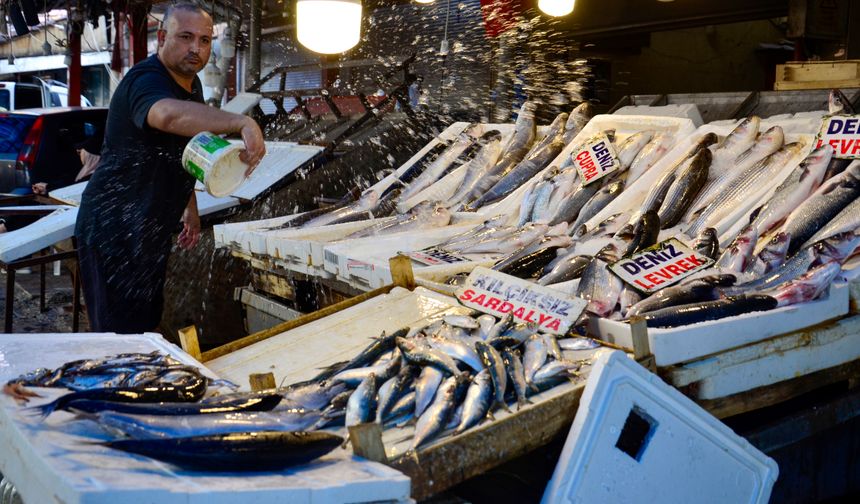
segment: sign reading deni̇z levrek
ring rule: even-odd
[[[624,258],[610,265],[610,269],[625,282],[642,292],[651,293],[676,283],[698,271],[706,268],[713,264],[713,260],[688,248],[675,238],[671,238],[646,249],[629,257]]]
[[[860,159],[860,116],[856,116],[835,115],[833,116],[825,117],[818,135],[817,148],[824,144],[830,144],[834,149],[834,157],[844,159]]]
[[[585,300],[569,296],[562,292],[483,267],[477,267],[467,278],[465,285],[456,291],[457,298],[464,305],[500,318],[511,313],[515,321],[536,323],[540,332],[564,334],[572,323],[576,321],[588,304]]]

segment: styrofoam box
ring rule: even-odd
[[[667,366],[696,359],[737,347],[764,340],[773,336],[794,331],[845,315],[849,309],[849,289],[846,283],[833,283],[827,297],[815,301],[788,306],[766,311],[749,313],[727,318],[674,328],[648,328],[648,337],[651,351],[658,366]],[[596,319],[589,327],[590,331],[600,339],[629,348],[633,347],[630,324],[606,319]]]
[[[670,104],[659,106],[635,105],[622,107],[615,111],[615,114],[622,115],[640,115],[677,117],[690,119],[696,127],[703,125],[703,120],[698,108],[695,104]]]
[[[281,225],[302,214],[293,215],[253,221],[221,224],[213,226],[213,233],[216,247],[227,247],[236,248],[251,254],[252,242],[251,234],[254,232]]]
[[[25,257],[73,236],[78,211],[78,207],[71,207],[67,209],[55,211],[22,228],[5,233],[0,233],[0,262],[8,263]]]
[[[767,504],[779,471],[776,463],[691,400],[627,357],[623,352],[601,350],[592,368],[573,423],[554,473],[543,495],[542,503],[629,503],[633,502],[702,503],[738,503]]]
[[[73,415],[62,411],[54,413],[41,422],[5,394],[0,399],[0,471],[15,486],[26,503],[61,502],[71,504],[140,504],[156,502],[163,504],[219,504],[243,502],[282,503],[409,501],[410,479],[393,469],[355,457],[345,450],[336,450],[313,462],[285,470],[247,473],[186,471],[156,460],[111,449],[94,443],[112,438],[95,423],[86,420],[73,420]],[[0,358],[0,381],[4,382],[40,367],[56,367],[74,359],[95,358],[127,352],[149,352],[156,350],[171,354],[182,362],[199,367],[208,375],[213,373],[159,335],[75,334],[13,334],[4,336]],[[30,405],[38,405],[51,400],[68,391],[38,388],[43,397],[31,399]]]

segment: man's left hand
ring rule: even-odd
[[[196,207],[192,208],[186,208],[182,217],[183,229],[178,237],[178,243],[180,247],[186,250],[189,250],[195,247],[199,241],[201,229],[200,219]]]

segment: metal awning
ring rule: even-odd
[[[59,55],[23,57],[16,57],[14,61],[14,65],[9,65],[7,59],[0,59],[0,75],[50,70],[66,68],[65,59],[65,55],[59,53]],[[111,60],[111,54],[108,50],[98,52],[90,52],[81,54],[82,66],[91,66],[105,64],[109,64]]]

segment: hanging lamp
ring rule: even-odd
[[[296,11],[297,37],[300,43],[312,51],[324,54],[335,54],[344,52],[357,44],[360,38],[362,10],[361,0],[297,0]]]
[[[541,11],[551,16],[557,17],[564,16],[571,13],[574,8],[575,0],[538,0],[538,6]]]

